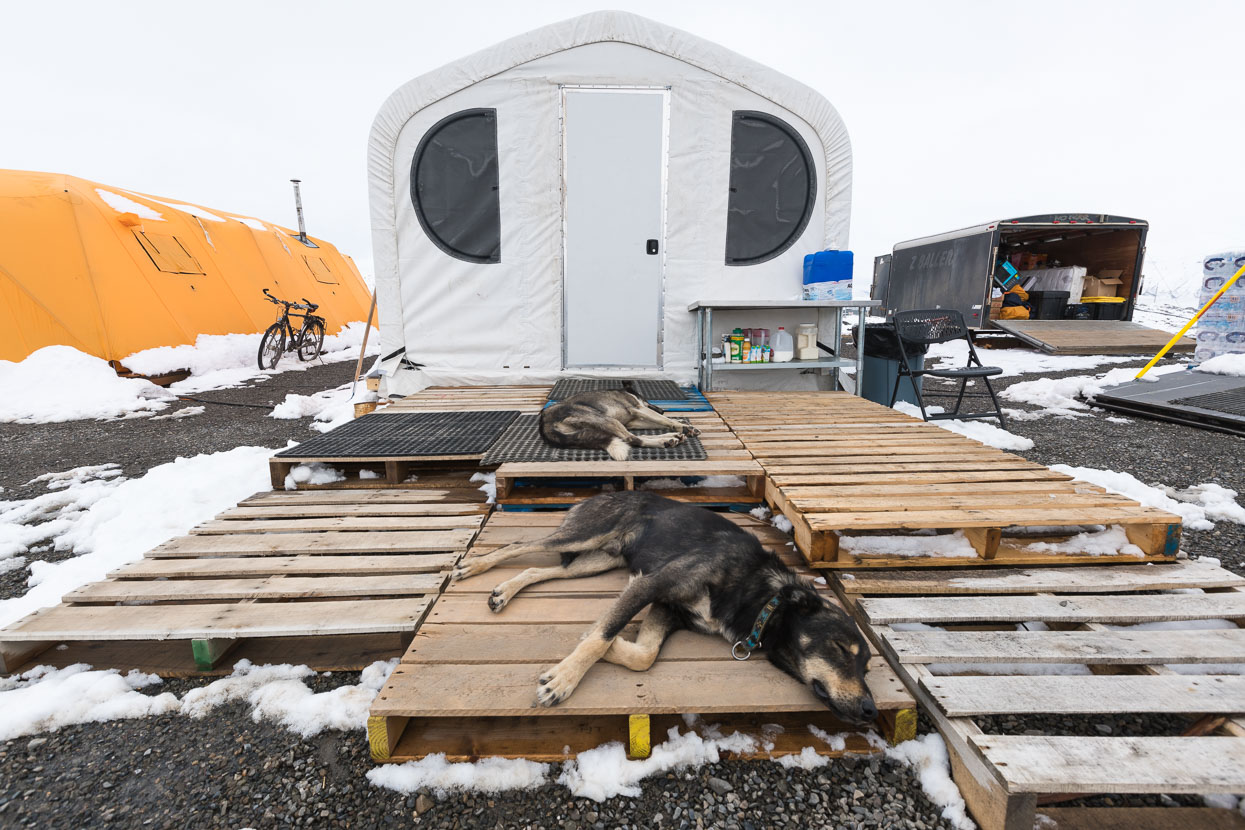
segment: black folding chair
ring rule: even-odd
[[[892,316],[898,338],[901,359],[890,404],[894,406],[902,377],[909,377],[920,407],[924,420],[997,418],[1002,426],[1006,426],[998,400],[988,378],[1002,373],[1002,368],[982,366],[960,311],[952,309],[898,311]],[[964,338],[968,346],[968,360],[966,367],[955,369],[914,369],[904,345],[923,346],[955,340]],[[928,414],[918,379],[923,376],[961,380],[954,412]],[[979,378],[984,384],[994,405],[994,411],[960,414],[960,409],[968,382]]]

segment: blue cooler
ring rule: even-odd
[[[804,256],[803,266],[803,300],[835,300],[848,301],[852,299],[853,251],[827,250]]]

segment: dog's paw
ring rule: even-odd
[[[682,434],[686,436],[696,436],[700,435],[700,430],[693,426],[689,425],[684,425],[682,428]]]
[[[545,673],[539,678],[537,692],[537,705],[544,707],[552,707],[567,699],[577,686],[577,681],[572,681],[567,671],[559,664]]]
[[[662,446],[668,448],[677,446],[683,443],[686,439],[685,435],[681,434],[672,434],[664,440]]]
[[[488,567],[482,567],[479,561],[469,561],[461,560],[451,573],[450,581],[454,583],[470,578],[486,571]]]
[[[502,611],[509,602],[510,598],[501,588],[495,588],[488,598],[488,605],[491,611],[498,613]]]

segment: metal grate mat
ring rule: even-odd
[[[611,460],[607,453],[602,450],[570,449],[555,447],[549,444],[540,436],[538,426],[539,414],[525,414],[516,419],[484,456],[480,463],[487,465],[516,462],[607,461]],[[672,460],[707,460],[707,453],[696,436],[689,436],[682,444],[669,448],[632,448],[628,460],[639,461]],[[638,435],[657,435],[667,431],[656,429],[637,429],[631,431]]]
[[[375,457],[406,457],[452,455],[478,455],[486,451],[518,415],[518,411],[454,411],[450,412],[424,412],[404,414],[369,414],[279,453],[276,457],[345,459]]]

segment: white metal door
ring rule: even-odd
[[[666,151],[666,94],[664,90],[568,87],[563,90],[564,172],[564,367],[661,367],[662,282],[664,254],[664,182]]]

